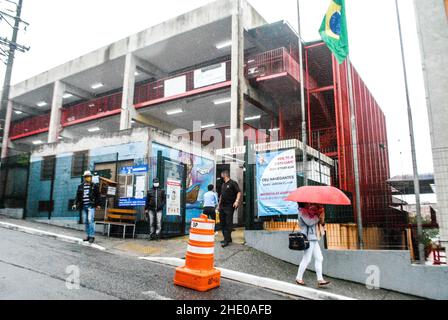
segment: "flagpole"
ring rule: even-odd
[[[396,12],[398,27],[400,42],[402,59],[402,63],[404,75],[404,80],[406,93],[407,105],[407,110],[409,126],[412,160],[413,167],[414,189],[416,204],[417,232],[418,241],[419,261],[423,265],[425,262],[424,248],[423,241],[423,232],[421,211],[420,194],[420,190],[416,151],[414,133],[413,119],[412,110],[410,102],[408,82],[407,76],[406,61],[404,50],[401,23],[400,13],[398,4],[398,0],[395,0]]]
[[[361,204],[360,184],[359,173],[358,146],[357,131],[356,113],[354,102],[353,86],[352,77],[350,56],[348,54],[346,61],[348,79],[349,95],[349,100],[351,119],[351,125],[352,147],[354,169],[355,189],[356,212],[357,214],[358,240],[359,249],[362,250],[364,249],[362,217]]]
[[[299,51],[300,69],[300,76],[301,98],[301,107],[302,129],[302,139],[303,151],[302,155],[303,159],[303,173],[304,185],[307,186],[308,184],[308,175],[307,171],[308,167],[308,158],[307,147],[308,143],[307,134],[307,130],[305,102],[305,90],[304,75],[303,58],[303,54],[301,36],[301,30],[300,7],[300,0],[297,0],[298,29],[298,33],[299,37],[298,42]]]

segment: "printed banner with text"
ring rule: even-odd
[[[297,203],[285,201],[284,199],[293,191],[297,188],[296,162],[295,149],[290,150],[261,153],[257,153],[257,183],[258,205],[258,216],[293,215],[298,213],[298,207]]]

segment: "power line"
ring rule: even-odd
[[[1,156],[6,155],[4,148],[7,148],[7,141],[3,141],[7,110],[9,101],[11,81],[12,71],[16,49],[21,52],[25,52],[29,50],[29,47],[26,47],[17,43],[18,33],[22,23],[26,25],[29,24],[21,19],[23,0],[18,0],[18,2],[10,0],[4,0],[16,6],[15,17],[3,11],[0,12],[0,15],[3,20],[8,21],[8,24],[12,27],[13,31],[11,40],[0,37],[0,44],[8,47],[6,69],[1,98],[0,111],[0,138],[1,142],[0,151]],[[9,24],[8,18],[14,21],[14,25]],[[1,165],[1,157],[0,158],[0,167]]]

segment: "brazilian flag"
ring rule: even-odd
[[[349,54],[349,48],[345,7],[345,0],[331,0],[330,6],[323,21],[319,32],[323,40],[332,52],[339,63],[342,64]]]

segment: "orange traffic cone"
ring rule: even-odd
[[[221,278],[221,272],[214,268],[214,252],[215,240],[214,236],[215,230],[215,221],[208,219],[206,215],[202,215],[197,219],[193,219],[190,231],[190,237],[186,257],[186,263],[184,267],[177,268],[174,280],[174,284],[202,292],[208,291],[220,286]]]

